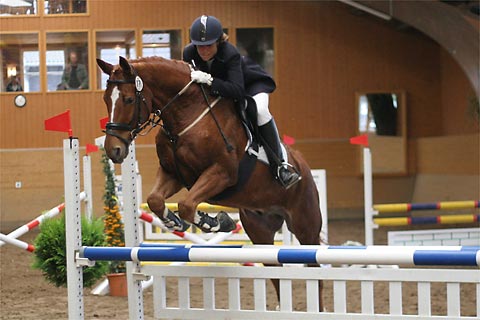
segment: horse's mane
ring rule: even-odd
[[[136,68],[145,68],[154,70],[158,68],[168,67],[174,69],[174,71],[184,73],[189,72],[188,64],[182,60],[166,59],[162,57],[156,56],[149,57],[141,57],[134,59],[128,60],[130,64],[131,64]]]

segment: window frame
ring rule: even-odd
[[[42,92],[49,94],[53,93],[58,94],[69,92],[70,93],[87,92],[92,90],[92,74],[91,51],[90,45],[91,41],[91,31],[87,29],[69,29],[67,30],[49,30],[44,32],[43,35],[44,42],[41,55],[41,62],[43,65],[43,88]],[[89,85],[87,89],[79,90],[56,90],[48,91],[48,74],[46,56],[48,49],[48,34],[52,33],[86,33],[87,35],[86,41],[87,45],[87,49],[84,54],[87,54],[87,58],[83,60],[87,63],[88,81]],[[67,53],[69,52],[68,47],[63,50]],[[68,62],[68,56],[67,59]]]
[[[62,17],[81,16],[88,16],[90,15],[89,11],[90,7],[89,2],[90,4],[90,0],[85,0],[86,6],[86,11],[81,13],[47,13],[45,12],[46,8],[45,2],[48,0],[38,0],[36,1],[42,2],[41,13],[42,16],[47,17],[55,18]],[[72,0],[66,0],[69,1],[74,1]]]
[[[133,38],[135,42],[133,47],[135,50],[135,58],[138,58],[141,48],[140,44],[141,36],[139,40],[139,29],[135,28],[110,28],[106,29],[92,29],[92,41],[93,45],[92,52],[96,58],[101,58],[98,51],[97,52],[98,47],[97,34],[100,32],[124,32],[131,31],[135,33]],[[102,92],[105,90],[101,84],[102,71],[98,67],[95,60],[93,72],[94,76],[94,82],[92,82],[93,87],[90,88],[95,91]],[[119,63],[117,61],[115,64]]]
[[[238,50],[238,30],[241,29],[271,29],[273,34],[272,35],[272,42],[273,58],[273,62],[272,66],[273,70],[270,72],[267,68],[261,67],[263,68],[270,74],[277,84],[278,86],[278,81],[276,76],[277,72],[277,53],[276,55],[277,49],[277,44],[278,42],[276,29],[274,25],[251,26],[245,25],[247,26],[240,26],[242,27],[237,26],[230,29],[233,29],[234,37],[234,43]],[[260,64],[258,61],[254,61],[256,62]],[[231,36],[230,39],[232,39]]]
[[[16,68],[20,70],[20,74],[22,79],[22,85],[23,91],[8,92],[4,89],[8,83],[8,75],[5,79],[6,81],[4,84],[3,73],[1,83],[2,87],[0,91],[0,94],[18,94],[18,92],[33,94],[42,92],[42,72],[41,49],[41,45],[40,41],[41,37],[39,31],[31,30],[33,31],[9,32],[1,32],[0,35],[36,35],[37,41],[37,49],[39,57],[39,84],[39,91],[25,91],[25,76],[24,67],[25,69],[23,53],[27,51],[25,47],[21,47],[20,50],[19,62]],[[1,64],[2,72],[7,72],[7,68],[8,64],[3,62],[3,55]],[[3,68],[5,65],[5,71]]]

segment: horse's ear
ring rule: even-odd
[[[133,75],[132,68],[127,59],[121,56],[119,58],[119,63],[124,73],[125,74],[129,75]]]
[[[110,76],[112,72],[114,66],[113,65],[106,62],[102,60],[97,58],[97,60],[96,58],[97,64],[104,73]]]

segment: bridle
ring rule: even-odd
[[[108,79],[106,84],[113,84],[117,85],[122,84],[135,84],[135,108],[133,117],[129,123],[109,122],[106,124],[106,128],[105,132],[107,135],[111,135],[117,138],[123,142],[127,147],[130,143],[128,140],[118,134],[116,131],[126,131],[130,132],[131,141],[147,127],[149,123],[149,119],[142,121],[141,116],[141,110],[143,105],[148,110],[146,99],[143,94],[143,82],[137,74],[134,79],[128,80],[114,80]]]
[[[139,135],[146,135],[161,122],[161,114],[180,96],[189,88],[193,81],[191,81],[182,89],[163,107],[153,112],[148,111],[147,102],[142,91],[144,86],[143,81],[136,73],[132,65],[131,67],[134,75],[134,79],[128,79],[116,80],[108,79],[106,84],[112,84],[116,85],[121,84],[135,84],[135,109],[133,117],[129,123],[109,122],[106,125],[105,133],[115,137],[122,141],[128,148],[130,141],[119,135],[116,131],[128,131],[130,134],[130,139],[133,140]],[[142,106],[147,107],[147,112],[151,114],[144,122],[141,117]],[[142,131],[147,130],[146,133]]]
[[[116,80],[108,79],[106,84],[135,84],[135,109],[133,117],[129,123],[107,122],[105,133],[108,135],[114,136],[124,143],[127,148],[134,139],[139,135],[146,135],[162,121],[162,113],[191,86],[194,81],[190,81],[172,98],[161,108],[156,109],[152,105],[152,113],[148,109],[147,102],[143,94],[143,81],[137,74],[131,65],[134,77],[133,79],[128,79]],[[201,86],[203,94],[207,107],[190,125],[174,136],[163,126],[164,133],[167,135],[172,143],[189,130],[203,118],[218,103],[221,98],[219,97],[210,103],[202,86]],[[213,113],[211,113],[220,132],[227,146],[227,151],[233,149],[226,139]],[[141,118],[141,110],[143,104],[150,114],[149,118],[144,121]],[[116,131],[126,131],[130,132],[130,141],[119,135]]]

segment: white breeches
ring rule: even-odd
[[[253,96],[254,101],[255,100],[257,107],[257,124],[260,126],[264,125],[272,119],[272,116],[269,111],[269,95],[266,93],[261,92]]]

